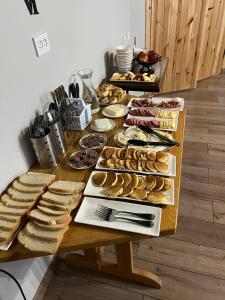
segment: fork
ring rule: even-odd
[[[129,218],[116,216],[112,214],[107,213],[104,211],[99,211],[98,208],[95,212],[95,215],[99,217],[100,219],[108,222],[112,222],[118,220],[125,220],[130,222],[133,223],[146,227],[152,227],[154,226],[154,222],[149,220],[143,220],[131,219]]]
[[[154,214],[142,213],[138,213],[125,211],[113,209],[105,206],[101,204],[98,204],[97,209],[99,212],[103,212],[110,215],[113,214],[113,215],[122,214],[127,214],[143,218],[144,219],[150,220],[154,220],[155,219],[155,215]]]

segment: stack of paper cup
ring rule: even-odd
[[[117,66],[120,72],[125,73],[131,70],[132,69],[133,51],[133,46],[125,45],[121,45],[116,48],[116,58]]]

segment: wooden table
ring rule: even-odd
[[[136,281],[157,288],[161,288],[161,280],[155,274],[133,267],[132,245],[132,241],[150,238],[148,236],[115,230],[100,228],[81,224],[71,223],[69,230],[66,233],[57,253],[64,253],[82,249],[85,255],[71,254],[66,255],[65,259],[65,263],[77,266],[84,267],[106,273],[113,274],[119,277]],[[174,135],[176,140],[181,144],[179,148],[174,147],[169,151],[176,156],[176,165],[175,192],[175,206],[164,206],[162,212],[160,236],[170,235],[175,233],[177,224],[179,201],[180,183],[183,147],[184,130],[185,122],[185,111],[180,113],[178,130]],[[79,171],[69,168],[64,157],[59,166],[55,169],[47,169],[43,170],[36,166],[31,169],[32,171],[55,174],[59,180],[83,181],[86,183],[93,169]],[[16,241],[15,241],[8,251],[0,251],[0,262],[7,262],[43,256],[48,254],[29,251]],[[70,132],[67,140],[69,144],[67,155],[71,154],[78,146],[78,142],[81,136],[91,132],[90,125],[85,131],[78,133]],[[117,264],[108,263],[102,260],[102,255],[105,245],[115,245],[117,260]],[[123,117],[117,120],[117,125],[115,129],[108,133],[108,145],[113,145],[113,137],[121,128],[123,124]],[[97,115],[101,116],[101,112]]]
[[[157,67],[155,67],[155,65],[152,66],[158,69],[156,71],[157,78],[155,82],[127,81],[122,81],[110,80],[112,74],[117,71],[116,70],[112,73],[108,79],[108,82],[116,86],[120,87],[128,92],[131,91],[139,91],[148,92],[159,93],[163,80],[166,70],[168,63],[168,58],[162,58],[160,62],[157,63]]]

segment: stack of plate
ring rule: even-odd
[[[132,69],[133,51],[133,47],[131,46],[121,45],[116,48],[116,58],[117,66],[120,72],[125,73],[131,70]]]

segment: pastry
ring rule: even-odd
[[[125,98],[126,94],[126,92],[121,88],[115,86],[111,84],[106,84],[108,83],[101,85],[100,87],[96,89],[96,93],[98,97],[100,104],[104,105],[111,104],[115,104],[121,102]],[[114,78],[120,78],[116,75],[120,73],[117,73],[116,72]]]
[[[107,173],[105,172],[99,172],[101,173],[97,173],[92,176],[92,180],[94,184],[94,185],[99,186],[104,186],[105,183],[107,178]]]

